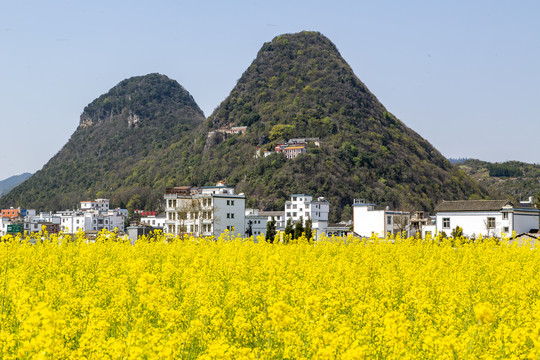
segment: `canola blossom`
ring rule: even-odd
[[[76,236],[38,234],[31,237],[5,236],[0,243],[0,359],[77,358],[180,359],[537,359],[540,355],[540,257],[535,247],[511,245],[505,240],[485,239],[472,243],[459,239],[388,239],[326,238],[313,244],[302,238],[289,244],[258,242],[225,234],[217,240],[194,238],[168,238],[161,234],[139,240],[133,245],[116,237],[114,233],[101,232],[95,242],[88,242],[81,233]]]

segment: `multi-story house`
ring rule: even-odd
[[[296,158],[299,154],[302,154],[307,152],[307,147],[305,143],[298,143],[290,144],[286,143],[288,144],[278,144],[275,149],[277,153],[283,153],[288,159],[292,159]]]
[[[387,208],[383,210],[375,210],[376,205],[367,203],[363,200],[355,199],[353,206],[353,229],[355,234],[362,236],[376,236],[382,238],[386,237],[388,233],[393,234],[400,233],[404,231],[408,231],[409,225],[409,212],[399,211],[392,211]]]
[[[80,204],[80,210],[85,211],[91,210],[104,211],[108,211],[110,207],[110,203],[109,199],[96,199],[92,201],[81,201]]]
[[[462,201],[444,201],[435,208],[436,216],[436,227],[438,232],[445,232],[448,236],[458,226],[462,228],[464,236],[472,237],[481,234],[484,236],[501,236],[501,234],[507,234],[511,235],[514,230],[517,234],[528,232],[532,229],[538,229],[540,214],[540,210],[530,207],[515,207],[512,202],[505,200],[464,200]]]
[[[312,195],[298,194],[291,195],[291,200],[285,203],[285,215],[284,219],[285,227],[289,219],[293,225],[298,221],[302,221],[304,227],[306,222],[309,218],[312,222],[312,229],[316,231],[316,239],[318,239],[321,234],[326,232],[328,226],[329,202],[324,197],[320,197],[316,200],[314,200]]]
[[[166,214],[164,213],[160,214],[156,214],[156,212],[154,211],[144,211],[142,212],[141,213],[141,223],[152,226],[154,228],[158,228],[165,229]]]
[[[167,188],[164,196],[166,204],[166,210],[165,231],[176,235],[191,234],[195,236],[218,236],[227,230],[237,235],[245,236],[245,198],[243,194],[236,195],[234,187],[228,186],[220,181],[216,186],[204,187],[195,187],[187,186],[171,188]]]
[[[283,211],[262,211],[258,211],[259,216],[263,216],[266,217],[268,223],[270,221],[275,221],[275,230],[278,231],[283,231],[285,227],[285,212]]]
[[[24,216],[24,214],[21,214],[21,209],[19,208],[14,208],[12,207],[8,209],[2,209],[0,212],[0,217],[7,219],[13,220],[14,219],[19,218],[22,216]]]
[[[80,230],[85,231],[100,231],[104,229],[111,231],[115,229],[125,232],[125,223],[127,216],[127,210],[123,209],[109,209],[109,199],[97,199],[93,201],[81,201],[81,205],[79,210],[73,211],[68,210],[59,212],[56,214],[61,218],[60,223],[60,229],[65,232],[74,233]]]
[[[251,229],[251,234],[254,236],[255,240],[257,236],[266,234],[266,229],[268,220],[268,216],[263,214],[257,209],[246,209],[245,215],[245,219],[246,225],[245,223],[246,234],[247,236],[248,229]]]

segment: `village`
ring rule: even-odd
[[[134,210],[141,220],[128,225],[128,209],[111,209],[109,199],[96,199],[92,201],[81,201],[79,209],[54,212],[38,212],[32,209],[11,208],[1,210],[0,225],[0,235],[38,232],[44,229],[49,233],[75,233],[83,231],[89,240],[104,229],[128,236],[132,241],[157,229],[172,235],[192,235],[196,237],[217,237],[226,231],[243,237],[264,238],[267,232],[268,223],[272,222],[276,231],[283,232],[288,225],[300,223],[303,228],[309,223],[315,242],[324,234],[330,236],[384,237],[396,234],[426,238],[441,234],[445,236],[463,236],[473,239],[479,237],[526,236],[537,240],[540,217],[540,210],[536,208],[532,197],[515,205],[507,200],[474,200],[444,201],[437,205],[432,216],[422,211],[412,212],[381,208],[362,199],[355,199],[351,205],[353,212],[350,221],[335,224],[329,223],[330,203],[324,197],[305,194],[291,194],[282,211],[268,211],[246,208],[246,197],[243,193],[237,194],[235,187],[219,181],[215,186],[198,187],[188,186],[167,188],[163,197],[165,212]]]

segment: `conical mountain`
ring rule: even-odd
[[[159,74],[150,74],[124,80],[88,105],[80,117],[79,126],[66,144],[41,170],[0,200],[2,206],[14,205],[41,209],[62,209],[75,207],[80,200],[103,196],[111,197],[115,206],[125,206],[131,201],[130,207],[154,207],[159,205],[160,197],[168,179],[174,178],[175,161],[164,157],[181,151],[179,144],[191,142],[196,128],[205,122],[204,115],[190,94],[177,82]]]
[[[201,179],[213,180],[223,178],[238,184],[239,189],[247,194],[251,202],[247,205],[265,208],[283,209],[283,203],[290,194],[303,193],[327,197],[336,211],[333,220],[341,218],[341,210],[355,198],[363,198],[370,202],[406,209],[431,210],[441,199],[464,199],[474,194],[483,197],[487,194],[470,178],[454,167],[428,142],[390,113],[357,77],[330,40],[316,32],[280,35],[262,46],[256,58],[242,76],[230,94],[206,121],[207,127],[216,132],[208,138]],[[292,159],[275,153],[267,157],[254,158],[257,147],[272,151],[277,144],[292,138],[303,138],[320,137],[320,146],[308,142],[307,153]],[[218,131],[236,126],[248,126],[244,134],[228,135]]]

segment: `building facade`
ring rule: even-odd
[[[245,236],[245,198],[244,194],[236,195],[234,187],[228,186],[222,183],[215,186],[197,188],[188,186],[171,188],[166,189],[165,195],[166,209],[165,231],[175,235],[212,236],[216,237],[228,230],[232,233]]]
[[[375,210],[375,204],[366,203],[362,200],[355,199],[353,206],[353,231],[358,235],[367,237],[372,236],[376,236],[380,238],[384,238],[389,234],[395,234],[399,232],[406,231],[408,237],[409,218],[410,214],[408,212],[398,211],[393,211],[388,209],[380,210]]]
[[[499,237],[503,234],[507,234],[511,235],[514,231],[519,234],[528,232],[532,229],[538,229],[540,214],[540,210],[531,207],[527,208],[515,207],[512,202],[505,200],[465,200],[461,201],[444,201],[435,208],[436,216],[436,226],[438,232],[444,232],[449,236],[457,226],[463,228],[463,235],[469,237],[475,237],[481,234],[484,236],[495,236]]]
[[[262,214],[260,214],[259,210],[255,209],[246,209],[245,214],[245,222],[246,236],[251,227],[251,233],[256,241],[257,236],[261,235],[265,236],[268,219],[268,217]]]
[[[127,218],[127,209],[109,209],[109,199],[97,199],[93,201],[81,201],[80,209],[76,210],[69,210],[58,212],[54,215],[60,217],[60,228],[63,232],[70,233],[75,233],[78,231],[100,231],[104,229],[111,231],[116,229],[122,232],[125,232],[125,222]]]
[[[141,223],[151,226],[154,228],[158,228],[165,229],[166,215],[166,213],[158,214],[157,215],[155,211],[145,211],[141,213]]]
[[[323,197],[320,197],[314,200],[312,195],[298,194],[293,194],[290,201],[285,202],[285,214],[284,221],[285,227],[289,220],[293,225],[301,220],[304,227],[309,218],[312,222],[312,229],[317,231],[315,239],[318,239],[321,234],[327,232],[330,203]]]

